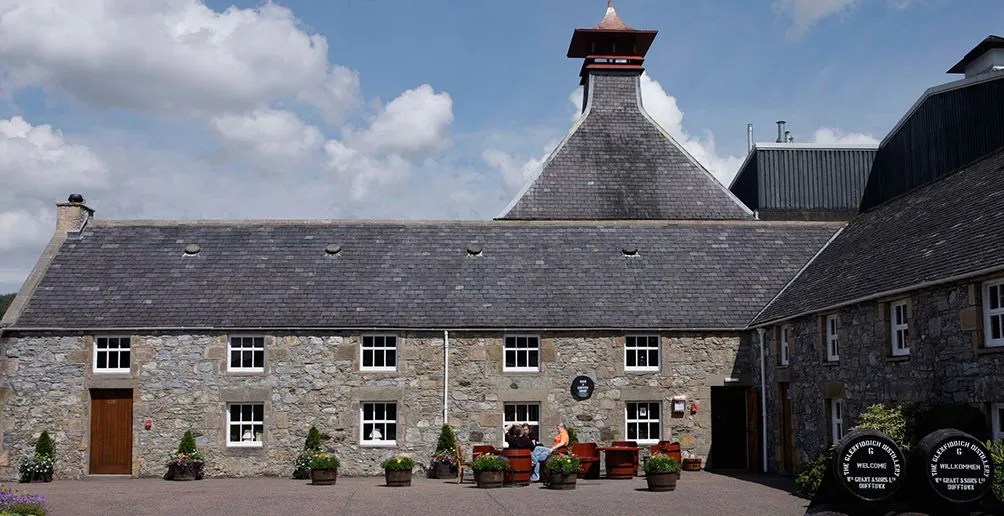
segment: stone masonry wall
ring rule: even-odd
[[[362,374],[359,370],[359,334],[310,335],[289,333],[266,335],[265,373],[227,373],[226,360],[228,335],[133,335],[130,374],[96,374],[92,372],[94,335],[5,336],[0,342],[3,410],[0,477],[12,479],[17,477],[17,459],[30,453],[41,429],[49,429],[57,444],[56,478],[80,478],[88,474],[90,435],[90,389],[133,389],[133,476],[162,476],[166,458],[176,449],[182,433],[191,427],[207,460],[207,476],[288,476],[310,424],[330,438],[324,442],[342,460],[342,475],[380,474],[379,462],[396,453],[408,453],[424,464],[432,452],[442,424],[443,364],[442,333],[398,333],[398,371]],[[502,442],[502,407],[507,400],[541,403],[542,429],[549,435],[552,426],[560,420],[578,429],[581,441],[607,442],[624,438],[624,401],[663,401],[663,438],[679,440],[689,454],[705,457],[710,446],[710,386],[722,385],[729,375],[751,385],[750,340],[736,335],[663,335],[661,369],[658,373],[623,372],[624,334],[542,335],[540,373],[502,373],[502,334],[451,333],[449,418],[462,444]],[[390,449],[359,446],[359,403],[365,401],[396,401],[398,408],[398,445]],[[263,402],[265,409],[263,446],[259,448],[227,448],[227,402]],[[597,382],[593,398],[578,403],[569,394],[571,379],[583,373]],[[700,406],[697,415],[671,413],[669,399],[680,395]],[[154,420],[151,430],[143,428],[146,417]]]
[[[790,366],[778,366],[778,327],[766,328],[765,351],[768,418],[768,465],[773,472],[781,468],[779,382],[790,381],[796,461],[805,464],[828,443],[830,428],[824,400],[838,397],[844,400],[844,430],[849,431],[860,412],[872,404],[917,401],[972,403],[982,405],[1004,400],[1004,353],[1000,350],[982,348],[980,302],[982,279],[929,288],[898,296],[858,304],[840,309],[839,362],[826,362],[821,319],[827,314],[807,316],[793,321],[794,341],[789,353]],[[909,304],[909,357],[892,357],[890,346],[889,303],[906,299]],[[759,361],[754,364],[759,382]]]

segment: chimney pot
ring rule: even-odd
[[[61,203],[57,204],[57,214],[56,229],[57,233],[62,233],[79,232],[93,216],[94,210],[85,205],[83,196],[79,194],[71,194],[66,203]]]
[[[786,130],[784,133],[785,141],[787,143],[791,143],[793,142],[793,138],[790,131]]]
[[[776,143],[785,143],[785,138],[784,134],[785,130],[785,121],[780,119],[777,123],[778,129],[778,133]]]
[[[747,127],[747,135],[748,153],[752,152],[754,144],[753,135],[753,124],[748,122]]]

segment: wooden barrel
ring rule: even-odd
[[[611,446],[618,447],[638,447],[637,441],[613,441]],[[635,452],[634,451],[633,460],[634,470],[634,475],[638,475],[639,465],[639,460],[640,450]]]
[[[919,442],[917,449],[919,466],[929,492],[946,503],[954,505],[967,504],[977,502],[987,495],[991,488],[991,482],[994,474],[992,462],[988,451],[980,441],[968,433],[955,429],[945,429],[930,433]]]
[[[579,478],[584,478],[595,479],[599,478],[600,454],[597,443],[576,443],[572,445],[572,454],[580,459],[581,463],[579,474]]]
[[[576,473],[567,474],[551,473],[547,485],[548,488],[554,490],[566,490],[575,489],[577,476]]]
[[[635,476],[636,468],[634,461],[635,452],[631,451],[617,450],[608,450],[605,453],[605,463],[607,478],[614,479],[630,479]]]
[[[876,502],[890,499],[902,486],[906,478],[905,457],[896,443],[878,430],[853,430],[846,435],[836,444],[832,467],[833,475],[839,486],[842,494],[854,502]]]
[[[510,468],[505,475],[505,483],[516,485],[529,485],[532,469],[531,450],[525,449],[517,449],[507,448],[502,451],[502,455],[508,459]]]

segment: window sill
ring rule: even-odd
[[[103,369],[99,370],[93,370],[93,374],[108,378],[131,378],[132,373],[130,369],[115,369],[111,370],[107,369]]]
[[[774,367],[777,369],[787,369],[790,367],[790,363],[788,364],[779,364]]]
[[[368,448],[396,448],[397,446],[396,441],[380,441],[378,442],[361,442],[359,447]]]
[[[905,355],[890,355],[885,357],[885,362],[902,362],[909,361],[911,357],[910,357],[909,353]]]
[[[637,368],[625,367],[624,370],[625,373],[657,373],[661,372],[661,369],[657,367],[655,368]]]
[[[824,360],[822,365],[825,367],[834,367],[839,366],[840,362],[839,363],[839,359],[835,360]]]
[[[228,442],[227,445],[228,448],[263,448],[263,442],[259,441],[255,441],[246,443],[242,442]]]
[[[264,376],[265,374],[264,369],[227,369],[227,376]]]
[[[386,374],[395,374],[399,372],[396,368],[372,368],[374,369],[366,368],[361,368],[358,372],[365,374],[371,373]]]
[[[976,349],[976,354],[979,355],[993,354],[1004,353],[1004,344],[999,346],[984,346]]]
[[[541,371],[538,369],[503,369],[503,374],[539,374]]]

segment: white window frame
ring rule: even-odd
[[[625,440],[632,440],[638,443],[639,446],[656,444],[661,440],[663,427],[662,414],[662,401],[630,401],[626,402],[624,411],[625,423],[624,431]],[[631,424],[639,425],[642,424],[650,424],[654,422],[658,424],[657,434],[654,438],[650,437],[645,439],[631,439],[630,434],[628,430]],[[639,415],[634,419],[629,419],[629,409],[630,405],[644,405],[647,413],[644,418]],[[655,405],[655,414],[651,413],[652,405]],[[640,407],[636,407],[636,414],[640,414]],[[640,433],[636,429],[636,436]]]
[[[908,340],[909,334],[909,302],[906,300],[902,300],[891,303],[889,315],[890,323],[890,334],[891,338],[890,347],[892,356],[910,356],[910,349]]]
[[[359,406],[359,419],[360,445],[366,447],[397,447],[397,436],[399,432],[398,425],[398,403],[394,401],[369,401],[367,402],[361,402]],[[395,439],[372,439],[366,434],[364,429],[366,424],[383,425],[382,437],[387,435],[386,426],[393,423],[395,430]],[[365,419],[365,405],[374,405],[374,418],[369,420]],[[384,418],[380,419],[375,418],[377,405],[384,405]],[[394,406],[394,419],[387,418],[386,410],[387,406]]]
[[[398,350],[398,336],[390,334],[365,334],[361,336],[359,349],[360,353],[359,357],[360,371],[381,372],[393,372],[397,371],[398,359],[399,355]],[[367,351],[371,352],[373,356],[373,363],[375,363],[377,354],[382,353],[384,366],[365,366],[365,356]],[[386,366],[388,354],[393,354],[394,366]],[[377,339],[382,339],[383,346],[376,346]],[[371,346],[367,348],[366,343],[367,339],[371,340]],[[389,346],[387,344],[388,340],[392,340],[393,344]]]
[[[837,398],[830,399],[830,414],[831,436],[832,442],[835,443],[839,441],[844,435],[844,425],[843,418],[844,414],[843,399]]]
[[[239,372],[260,373],[264,372],[264,368],[266,357],[265,350],[266,348],[265,337],[261,335],[231,335],[228,341],[226,362],[227,360],[227,372]],[[257,367],[253,366],[249,367],[245,367],[241,365],[233,366],[232,357],[234,351],[240,352],[241,362],[242,365],[245,354],[250,354],[252,358],[252,365],[254,362],[254,355],[260,349],[262,359],[262,367]],[[246,339],[251,341],[252,347],[234,347],[234,343],[235,339],[240,340],[242,345]],[[261,344],[259,349],[255,344],[255,340],[260,340]]]
[[[122,336],[101,336],[94,339],[92,360],[93,362],[93,372],[101,374],[115,374],[130,373],[132,361],[131,352],[131,338]],[[106,357],[106,367],[102,368],[98,368],[99,344],[102,340],[106,340],[106,346],[111,339],[116,341],[117,348],[105,348],[100,350]],[[119,367],[113,368],[107,367],[108,359],[113,352],[117,357],[117,363],[121,365],[121,359],[123,354],[128,355],[129,359],[130,367]],[[123,341],[127,344],[128,348],[121,348]]]
[[[985,282],[983,286],[982,305],[984,317],[984,323],[985,347],[1004,347],[1004,298],[1004,279]],[[998,304],[997,308],[991,308],[991,300],[990,291],[993,289],[997,290],[998,296],[997,302]],[[998,338],[993,338],[992,325],[995,321],[1000,329]]]
[[[826,315],[825,322],[826,348],[826,357],[827,361],[834,362],[839,361],[839,329],[840,327],[838,314]]]
[[[659,372],[661,365],[661,337],[658,335],[626,335],[624,343],[624,370],[638,372]],[[638,358],[643,352],[646,357],[647,366],[637,366]],[[635,354],[635,366],[628,366],[628,354],[633,351]],[[655,364],[651,365],[649,358],[653,349],[655,350]],[[628,346],[633,340],[634,346]],[[653,339],[655,345],[652,347]],[[642,343],[645,345],[638,345]]]
[[[513,424],[527,424],[532,427],[536,427],[538,441],[540,438],[541,402],[503,402],[503,412],[502,416],[503,422],[503,447],[508,447],[508,443],[504,439],[506,430]],[[509,406],[514,406],[515,417],[512,419],[507,418],[506,409]],[[518,409],[519,406],[527,406],[526,414],[526,418],[519,418]],[[530,418],[530,407],[535,407],[537,412],[537,420]]]
[[[1004,440],[1004,403],[996,403],[991,405],[991,415],[993,438],[995,441]]]
[[[779,366],[789,366],[790,362],[790,340],[792,332],[792,326],[788,325],[783,325],[780,330],[779,345]]]
[[[517,335],[505,335],[503,338],[503,371],[508,372],[539,372],[541,355],[540,344],[540,337],[537,335]],[[526,363],[529,364],[532,351],[536,351],[537,366],[508,366],[508,361],[507,359],[510,349],[514,350],[515,363],[519,364],[519,354],[524,351],[527,356]],[[513,347],[512,349],[508,347],[511,338],[513,342],[517,347],[519,339],[527,339],[528,347],[524,348]],[[530,338],[536,343],[536,347],[530,347]]]
[[[264,432],[264,417],[265,407],[263,402],[233,402],[227,404],[227,447],[259,447],[263,446]],[[236,422],[233,418],[232,407],[252,406],[252,417],[248,420],[243,420],[243,409],[238,409],[239,417]],[[244,432],[242,427],[251,425],[252,441],[244,441],[243,436]],[[243,440],[237,441],[231,441],[231,428],[238,425],[238,434]],[[261,406],[261,419],[257,420],[253,418],[254,406]],[[254,430],[254,425],[261,425],[261,440]]]

